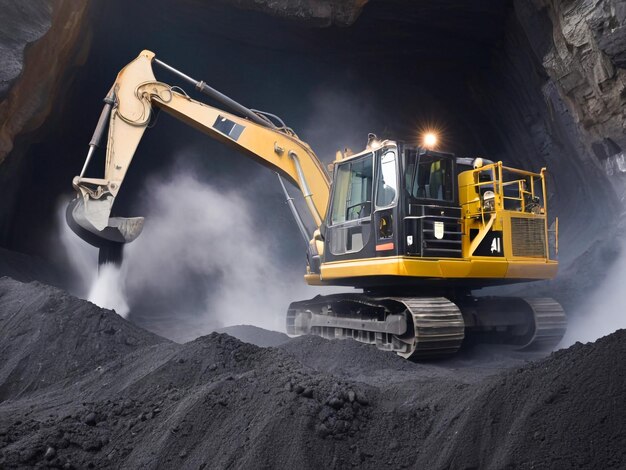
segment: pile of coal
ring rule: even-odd
[[[0,281],[0,468],[136,468],[155,467],[207,468],[567,468],[578,467],[623,468],[626,461],[626,331],[619,331],[592,344],[578,344],[535,362],[512,361],[504,368],[500,360],[488,373],[481,372],[487,365],[447,361],[417,365],[353,341],[329,341],[318,338],[296,338],[276,347],[259,347],[216,332],[182,345],[167,340],[136,327],[113,312],[78,299],[58,289],[34,282],[27,285],[4,277]]]
[[[284,333],[267,330],[251,325],[236,325],[218,329],[216,332],[220,333],[224,333],[234,337],[244,342],[256,345],[262,347],[275,347],[286,343],[291,339]]]

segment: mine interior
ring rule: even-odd
[[[84,2],[80,0],[17,2],[0,0],[0,59],[8,58],[0,77],[0,468],[41,468],[624,468],[626,457],[626,336],[622,290],[626,270],[623,255],[626,95],[626,5],[619,1],[527,0],[271,0],[177,0]],[[161,60],[248,106],[278,115],[329,164],[339,148],[364,149],[368,133],[417,144],[424,129],[438,132],[442,149],[466,157],[483,157],[533,171],[548,167],[550,223],[559,216],[559,273],[553,280],[484,289],[474,295],[515,296],[519,299],[498,298],[486,317],[496,318],[527,297],[553,297],[550,306],[567,315],[568,330],[555,350],[517,350],[508,345],[461,340],[454,356],[409,360],[373,345],[306,334],[291,339],[285,333],[285,306],[302,296],[305,250],[273,172],[161,112],[143,137],[113,211],[120,216],[147,216],[143,238],[128,245],[123,266],[98,272],[96,249],[81,242],[66,226],[64,212],[106,95],[119,70],[147,48]],[[157,78],[200,100],[214,104],[169,73],[155,68]],[[104,159],[102,147],[86,175],[101,176]],[[416,323],[404,338],[419,338]],[[477,326],[461,321],[461,333]]]

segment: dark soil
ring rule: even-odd
[[[286,334],[274,331],[265,330],[265,329],[250,325],[236,325],[222,328],[215,331],[218,333],[224,333],[234,337],[244,342],[256,345],[262,347],[275,347],[283,344],[289,341],[291,339]]]
[[[113,313],[36,282],[25,284],[6,278],[0,279],[0,468],[46,467],[65,468],[432,468],[436,469],[503,468],[625,468],[626,462],[626,331],[621,330],[592,344],[577,345],[529,363],[523,355],[500,349],[471,348],[452,360],[415,364],[353,341],[331,341],[310,337],[295,338],[276,348],[264,348],[242,342],[226,334],[214,333],[183,345],[174,343],[137,328]],[[279,339],[271,332],[258,332],[260,340]],[[251,334],[255,329],[236,327]]]
[[[57,287],[67,287],[67,274],[61,271],[54,265],[38,257],[12,251],[0,247],[0,277],[7,276],[23,282],[30,282],[38,280]]]

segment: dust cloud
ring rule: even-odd
[[[149,199],[140,202],[140,214],[146,217],[144,231],[138,239],[124,248],[124,263],[120,269],[107,264],[97,271],[97,250],[76,237],[66,225],[64,220],[60,220],[62,244],[68,253],[73,268],[84,282],[85,286],[79,287],[77,295],[125,316],[130,311],[130,319],[141,316],[140,324],[162,335],[178,341],[187,341],[226,325],[248,324],[276,331],[284,331],[284,317],[290,301],[305,299],[331,290],[309,287],[303,281],[304,261],[298,272],[290,272],[275,261],[281,259],[280,248],[269,228],[254,222],[252,205],[236,190],[222,191],[200,180],[189,171],[179,171],[170,177],[149,179],[145,186],[151,188]]]
[[[312,93],[312,101],[313,105],[308,122],[304,126],[301,137],[312,145],[319,158],[326,163],[332,162],[335,158],[336,151],[349,148],[355,152],[359,152],[365,148],[369,132],[381,132],[379,137],[383,139],[394,137],[387,134],[381,126],[380,117],[365,92],[361,90],[319,88]]]
[[[83,242],[70,231],[64,220],[60,221],[62,243],[72,261],[72,267],[85,284],[76,288],[74,294],[111,309],[135,322],[163,336],[183,342],[228,325],[247,324],[278,331],[284,331],[284,317],[290,301],[310,298],[318,294],[344,292],[350,288],[319,288],[307,286],[303,280],[305,247],[301,248],[302,263],[297,266],[285,266],[284,244],[280,239],[283,234],[273,233],[269,227],[261,222],[249,195],[237,189],[223,190],[202,180],[186,164],[195,157],[182,152],[167,177],[154,177],[145,182],[145,198],[126,213],[146,216],[144,231],[138,239],[125,247],[122,267],[97,270],[97,250]],[[367,131],[376,126],[375,112],[370,102],[351,89],[333,91],[324,86],[312,92],[314,108],[302,129],[301,137],[312,144],[322,161],[327,162],[334,160],[335,150],[346,147],[361,150],[367,141]],[[306,216],[307,209],[297,190],[289,188],[301,213]],[[312,222],[305,217],[305,221],[312,233]],[[288,214],[287,206],[276,207]]]
[[[605,278],[595,291],[591,293],[576,312],[571,313],[567,332],[559,347],[566,347],[578,341],[585,343],[590,342],[614,332],[619,329],[626,328],[626,312],[623,289],[626,282],[626,241],[620,240],[621,249],[619,257],[609,269]]]
[[[128,315],[130,308],[126,300],[124,282],[124,277],[121,270],[114,265],[110,264],[102,265],[97,274],[93,280],[88,294],[87,299],[96,305],[114,310],[125,319]]]
[[[157,189],[153,192],[146,208],[147,217],[144,232],[140,238],[126,249],[126,262],[128,267],[127,288],[132,294],[149,295],[155,291],[175,298],[179,292],[189,292],[189,282],[196,284],[191,294],[211,318],[195,318],[196,327],[213,327],[228,324],[252,324],[270,329],[281,329],[289,290],[284,284],[285,276],[276,265],[262,227],[255,226],[248,202],[235,191],[220,191],[199,181],[192,174],[181,173],[170,179],[150,182],[149,186]]]
[[[65,208],[68,201],[62,201],[57,210],[57,217],[59,228],[59,237],[61,245],[66,252],[72,269],[79,280],[78,285],[74,286],[74,293],[78,296],[86,299],[101,307],[114,310],[123,317],[127,317],[130,309],[126,300],[121,269],[113,265],[106,265],[98,269],[98,251],[77,237],[70,229],[65,222]]]

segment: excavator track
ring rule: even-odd
[[[560,304],[551,298],[493,297],[477,297],[460,300],[459,305],[464,317],[466,328],[466,335],[470,342],[507,344],[518,350],[552,350],[560,342],[566,331],[567,325],[567,318]]]
[[[464,338],[464,321],[460,310],[455,304],[443,297],[432,297],[427,298],[413,298],[395,299],[405,304],[412,317],[414,334],[414,340],[410,350],[406,353],[397,353],[406,358],[416,358],[439,357],[455,354],[461,346]]]
[[[524,298],[523,300],[530,306],[533,312],[534,320],[534,330],[532,336],[528,342],[519,349],[525,350],[550,350],[557,346],[565,334],[567,327],[567,318],[561,305],[551,298]]]
[[[507,344],[519,350],[551,350],[560,342],[566,330],[567,320],[563,310],[559,303],[549,298],[485,297],[463,302],[459,306],[444,297],[372,297],[361,294],[335,294],[292,303],[287,314],[287,333],[292,336],[311,334],[330,339],[351,339],[373,345],[382,350],[394,352],[407,359],[443,357],[455,354],[461,346],[468,330],[471,336],[481,335],[479,342]]]
[[[462,315],[457,305],[442,297],[422,297],[418,298],[388,297],[370,297],[363,295],[340,294],[328,296],[319,296],[311,300],[291,303],[287,316],[287,331],[290,336],[313,334],[329,339],[353,339],[364,343],[375,344],[379,349],[395,352],[403,357],[414,359],[418,358],[447,356],[456,353],[464,339],[464,324]]]

